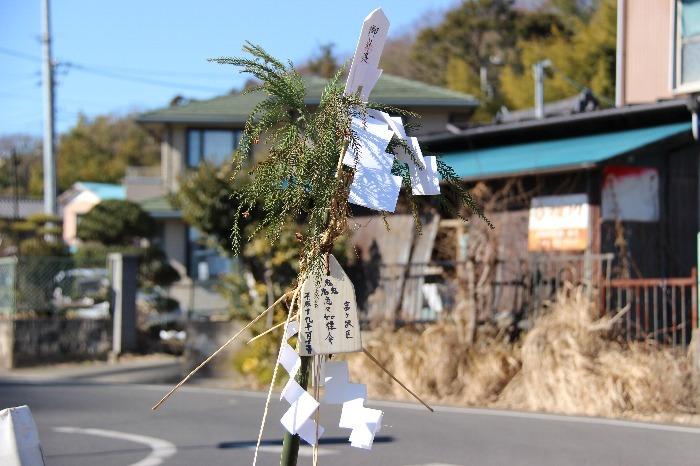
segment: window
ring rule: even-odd
[[[692,92],[700,90],[700,0],[676,0],[675,5],[674,51],[673,82],[674,90],[678,92]]]
[[[231,271],[232,264],[231,259],[222,254],[218,249],[208,247],[204,243],[202,234],[196,228],[188,227],[187,232],[187,250],[188,274],[193,280],[200,281],[205,281],[216,278]]]
[[[238,144],[240,135],[240,131],[236,130],[212,129],[189,129],[187,133],[187,165],[194,168],[204,161],[218,166],[230,161],[233,153]]]

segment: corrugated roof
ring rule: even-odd
[[[690,130],[690,123],[686,122],[615,132],[521,144],[501,146],[474,150],[445,153],[443,160],[453,168],[456,174],[465,179],[486,179],[528,173],[565,170],[590,166],[607,159],[623,154],[665,138]]]
[[[209,100],[193,101],[183,105],[168,107],[141,114],[136,120],[144,123],[151,122],[221,123],[229,123],[240,124],[244,123],[253,109],[265,97],[260,91],[246,94],[235,94],[217,97]],[[471,108],[478,105],[478,101],[470,95],[395,76],[383,74],[370,95],[372,101],[394,106],[414,108],[421,107],[432,107]],[[307,93],[306,104],[315,105],[319,103],[321,93],[327,82],[326,79],[315,77],[304,77]]]
[[[101,183],[95,182],[77,182],[75,184],[76,188],[91,191],[102,200],[122,200],[126,199],[126,191],[124,186],[116,184]]]

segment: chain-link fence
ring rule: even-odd
[[[5,258],[0,258],[0,318],[7,318],[13,316],[16,308],[15,299],[15,276],[17,263],[17,259],[13,257],[7,257]]]
[[[107,271],[103,261],[76,261],[70,257],[25,257],[0,258],[0,317],[29,317],[59,315],[65,311],[74,310],[108,313],[109,284]]]

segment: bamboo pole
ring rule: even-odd
[[[285,432],[280,460],[280,466],[297,466],[298,453],[300,444],[300,438],[298,434],[293,435],[285,430]],[[300,356],[301,360],[301,365],[299,370],[295,379],[304,390],[308,389],[309,373],[309,369],[313,356]],[[299,343],[297,341],[297,348]]]

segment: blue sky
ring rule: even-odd
[[[442,11],[455,4],[456,0],[425,0],[410,2],[398,0],[305,1],[127,0],[52,0],[53,53],[55,60],[73,65],[59,67],[56,80],[57,131],[64,132],[74,124],[79,111],[89,115],[147,110],[165,105],[176,93],[195,98],[207,98],[241,86],[246,78],[229,67],[207,63],[207,57],[239,54],[241,45],[247,40],[260,44],[277,57],[299,62],[325,43],[335,42],[337,52],[349,56],[354,50],[362,20],[373,9],[381,5],[391,22],[390,35],[400,34],[430,13]],[[0,8],[0,134],[17,133],[42,134],[42,113],[40,63],[40,0],[1,0]],[[158,85],[135,81],[157,81]]]

